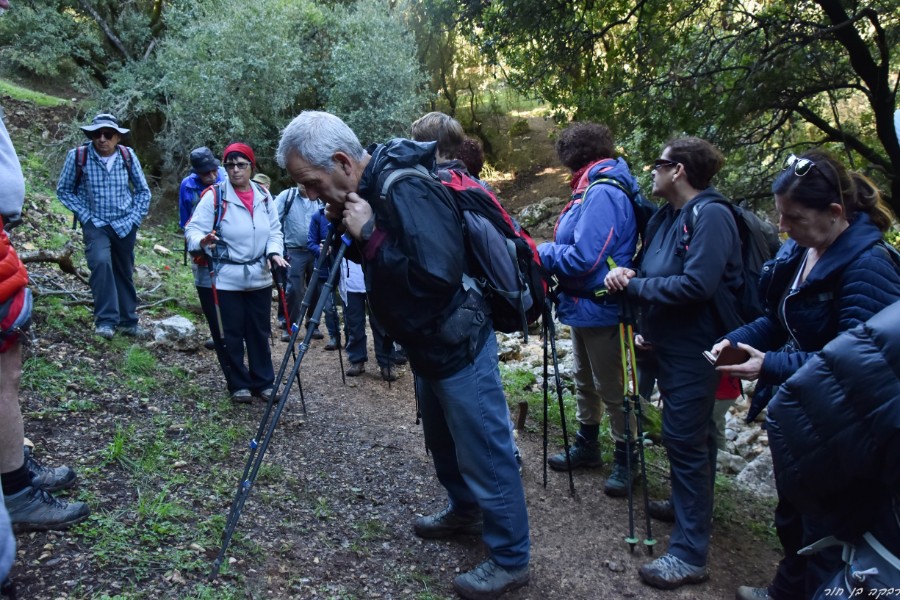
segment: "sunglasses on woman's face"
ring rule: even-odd
[[[792,168],[795,175],[799,177],[802,177],[809,173],[812,168],[816,166],[812,160],[798,157],[792,153],[785,161],[783,167],[783,171]]]
[[[224,167],[228,170],[236,169],[239,170],[244,170],[250,167],[252,163],[246,162],[229,162],[224,164]]]
[[[656,170],[666,167],[673,167],[681,164],[677,162],[661,158],[654,161],[653,165],[653,169]]]

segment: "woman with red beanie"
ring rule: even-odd
[[[228,177],[226,182],[212,186],[206,190],[185,229],[188,250],[208,266],[208,270],[198,269],[198,277],[211,277],[211,281],[198,282],[197,288],[203,310],[213,334],[217,355],[233,401],[246,404],[256,395],[268,400],[274,380],[274,372],[269,345],[271,314],[272,269],[289,266],[283,257],[283,239],[278,213],[267,190],[251,180],[256,169],[255,154],[250,146],[242,143],[232,143],[224,149],[223,161]],[[248,366],[244,364],[244,349],[246,345]]]

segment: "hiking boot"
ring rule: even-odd
[[[651,517],[660,521],[671,523],[674,523],[675,519],[675,513],[674,508],[670,499],[664,500],[651,500],[648,504],[648,512]]]
[[[281,333],[280,337],[280,341],[283,342],[289,342],[291,337],[291,334],[285,331]]]
[[[361,375],[365,372],[365,362],[359,362],[357,363],[351,363],[351,367],[346,371],[346,375],[350,377],[355,377]]]
[[[314,328],[312,335],[312,339],[317,340],[319,340],[324,339],[324,335],[316,328],[315,330]]]
[[[499,565],[492,559],[488,559],[473,569],[456,577],[453,582],[454,590],[462,597],[468,600],[494,599],[505,593],[525,586],[529,583],[530,571],[527,565],[518,569],[507,569]]]
[[[579,432],[576,436],[575,445],[569,448],[569,459],[572,469],[579,468],[595,468],[603,466],[599,445],[597,441],[590,442]],[[553,470],[560,471],[569,471],[569,466],[567,463],[565,450],[547,459],[548,464]]]
[[[397,380],[397,377],[390,365],[386,366],[380,367],[380,371],[382,379],[387,382],[392,382]]]
[[[252,400],[252,395],[250,391],[246,389],[240,389],[233,392],[231,396],[232,402],[237,403],[250,403]]]
[[[212,338],[208,338],[204,343],[204,347],[209,350],[211,350],[215,349],[215,342]]]
[[[33,458],[31,448],[24,446],[24,453],[25,465],[31,477],[32,486],[47,492],[52,492],[68,488],[73,486],[77,477],[75,472],[71,468],[64,466],[63,467],[51,468],[44,466]]]
[[[67,502],[53,498],[49,493],[33,486],[29,486],[20,492],[5,497],[5,503],[14,531],[18,533],[30,531],[64,530],[88,517],[90,513],[89,507],[83,502]]]
[[[628,470],[625,465],[616,463],[612,472],[604,484],[604,493],[609,496],[614,497],[622,497],[627,496],[629,479],[628,474]],[[630,482],[633,488],[635,478],[637,474],[637,469],[632,468]]]
[[[768,600],[770,597],[767,588],[761,588],[745,586],[740,586],[737,591],[735,596],[736,600]]]
[[[328,343],[324,346],[324,350],[329,351],[333,351],[337,349],[338,347],[338,342],[335,337],[330,337]]]
[[[119,327],[119,331],[124,335],[141,339],[150,337],[150,331],[138,325],[131,325],[133,326]]]
[[[629,478],[628,475],[628,470],[626,466],[627,456],[626,444],[623,442],[616,442],[614,453],[614,467],[612,472],[604,485],[604,493],[609,496],[614,497],[622,497],[627,495]],[[639,458],[637,454],[633,452],[631,459],[631,476],[630,481],[633,488],[635,478],[638,474],[639,464]]]
[[[99,336],[106,339],[111,339],[115,336],[115,331],[113,327],[106,325],[100,325],[95,328],[95,335]]]
[[[414,524],[414,532],[418,537],[426,539],[438,539],[458,535],[480,535],[483,527],[480,511],[471,516],[461,515],[449,506],[436,514],[417,518]]]
[[[695,584],[704,582],[709,579],[709,569],[705,566],[697,566],[691,565],[673,555],[667,553],[659,558],[639,568],[639,575],[644,582],[654,587],[667,590],[675,589],[686,584]]]
[[[272,387],[268,387],[263,390],[259,393],[259,397],[261,398],[265,401],[269,401],[274,391]]]

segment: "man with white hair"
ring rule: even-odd
[[[456,577],[452,586],[464,598],[493,598],[528,584],[530,543],[526,505],[508,422],[508,410],[499,375],[497,345],[488,309],[478,291],[463,282],[467,265],[461,218],[449,193],[438,180],[397,170],[417,167],[434,170],[436,144],[397,139],[364,150],[352,130],[336,116],[324,112],[304,111],[285,128],[276,156],[295,181],[304,185],[310,198],[325,200],[328,218],[341,221],[361,256],[370,307],[383,329],[405,347],[415,376],[426,444],[430,449],[439,481],[447,491],[450,504],[437,514],[418,518],[413,526],[417,536],[429,539],[480,533],[490,552],[489,558],[470,571]],[[400,175],[388,185],[385,181],[392,173]]]

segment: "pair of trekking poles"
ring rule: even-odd
[[[221,547],[212,567],[209,577],[210,582],[218,575],[247,499],[254,484],[259,470],[290,393],[291,383],[295,379],[300,387],[299,368],[310,346],[312,338],[327,304],[332,297],[335,283],[340,272],[342,259],[352,240],[345,233],[341,238],[333,257],[333,263],[322,286],[318,301],[312,313],[303,341],[295,347],[300,329],[298,322],[291,325],[286,303],[282,294],[282,306],[285,312],[286,326],[290,327],[291,335],[286,352],[280,366],[270,395],[255,437],[248,443],[249,453],[243,473],[238,483],[237,489],[223,533]],[[329,228],[322,250],[316,262],[309,285],[297,314],[302,316],[310,305],[320,282],[318,273],[324,266],[326,257],[332,252],[335,235],[334,228]],[[284,388],[279,392],[287,369],[289,356],[293,356],[293,363]],[[221,313],[217,312],[218,323],[221,331]],[[305,414],[305,402],[303,408]]]
[[[628,514],[628,534],[625,540],[633,552],[639,540],[635,534],[635,528],[632,462],[633,458],[633,445],[637,443],[644,511],[646,519],[646,536],[642,541],[650,555],[656,542],[653,538],[649,509],[643,423],[644,419],[643,410],[638,390],[638,377],[636,353],[634,342],[635,320],[633,307],[623,293],[619,295],[619,330],[620,352],[623,377],[623,410],[625,422],[625,431]],[[542,316],[543,358],[543,486],[547,486],[549,383],[549,358],[552,357],[554,380],[560,414],[570,493],[575,497],[575,489],[563,398],[563,393],[555,341],[556,335],[552,312],[553,302],[548,296]],[[636,440],[632,438],[630,413],[635,412]]]

